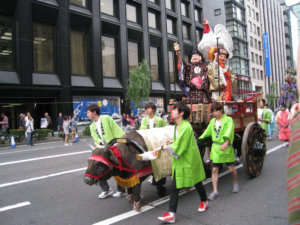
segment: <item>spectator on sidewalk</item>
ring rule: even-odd
[[[78,121],[76,119],[76,115],[73,115],[72,118],[71,122],[72,126],[72,137],[73,143],[76,143],[76,139],[75,137],[77,133],[77,125]]]
[[[52,120],[48,113],[46,112],[45,111],[44,117],[47,118],[47,129],[51,129],[52,131],[52,136],[54,136],[54,133]]]
[[[64,117],[63,128],[64,128],[65,144],[63,145],[68,146],[69,146],[69,136],[70,130],[69,132],[70,126],[70,122],[69,117],[65,115]]]
[[[63,121],[63,117],[61,112],[60,112],[57,118],[57,129],[58,133],[61,133],[62,131]]]
[[[25,116],[22,112],[19,116],[20,117],[19,120],[19,129],[25,129],[26,122],[25,121]]]
[[[34,126],[32,116],[29,116],[27,121],[25,125],[25,129],[26,135],[27,145],[32,146],[33,146],[33,140]]]
[[[25,118],[24,117],[25,120],[25,124],[28,120],[28,117],[32,115],[31,114],[30,112],[27,112]],[[32,117],[32,119],[33,119],[33,118]]]
[[[8,117],[4,114],[6,113],[1,113],[2,122],[1,120],[0,124],[2,125],[2,133],[4,133],[5,140],[9,139],[8,138],[9,132],[9,122]]]

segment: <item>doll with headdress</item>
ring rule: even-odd
[[[195,50],[192,55],[190,62],[191,63],[188,63],[183,60],[184,67],[183,71],[184,79],[184,84],[190,88],[189,93],[189,102],[193,104],[200,103],[210,103],[211,101],[211,94],[209,90],[209,81],[207,75],[207,66],[208,65],[203,62],[202,61],[202,55],[196,50]],[[180,57],[180,53],[178,50],[176,53],[178,57]]]

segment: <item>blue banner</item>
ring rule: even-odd
[[[264,33],[263,36],[264,51],[265,59],[265,66],[266,72],[265,70],[266,76],[271,76],[271,64],[270,59],[269,42],[268,33]]]
[[[94,104],[98,105],[100,109],[100,114],[103,115],[108,115],[113,117],[115,116],[119,116],[120,114],[120,98],[116,97],[104,97],[84,96],[74,96],[73,99],[73,112],[76,116],[76,119],[83,120],[88,120],[87,114],[86,111],[87,106]]]

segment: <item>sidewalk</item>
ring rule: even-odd
[[[50,132],[45,140],[43,140],[36,141],[32,144],[37,144],[51,142],[59,142],[59,141],[63,142],[63,141],[62,137],[59,137],[57,132],[54,132],[54,137]],[[23,141],[19,142],[16,142],[16,147],[26,146],[27,145],[26,140],[24,137]],[[0,149],[10,147],[11,143],[10,144],[10,139],[7,139],[9,140],[4,143],[6,144],[0,144]],[[90,138],[89,136],[82,136],[79,132],[79,140],[83,139]],[[70,136],[70,140],[72,141],[71,134]]]

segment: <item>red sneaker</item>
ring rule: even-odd
[[[208,200],[204,202],[200,201],[200,204],[198,210],[200,212],[205,212],[207,210],[208,204]]]
[[[158,217],[159,220],[166,223],[175,223],[175,215],[174,213],[170,213],[164,212],[163,216],[162,217]]]

